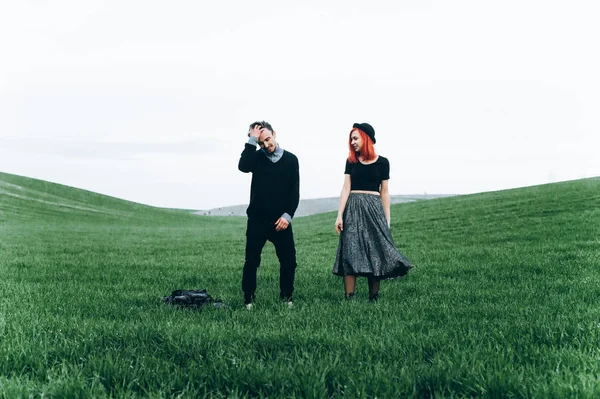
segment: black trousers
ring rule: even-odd
[[[267,240],[271,241],[274,245],[280,265],[280,298],[285,299],[291,299],[294,288],[295,270],[297,265],[296,260],[296,254],[292,226],[290,223],[286,230],[276,232],[274,223],[249,216],[247,225],[246,238],[245,263],[243,268],[242,289],[247,303],[253,298],[257,284],[257,270],[260,265],[262,251]]]

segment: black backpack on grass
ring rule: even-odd
[[[171,295],[163,297],[162,300],[165,303],[185,307],[200,309],[205,306],[208,305],[218,308],[226,307],[224,303],[217,299],[212,298],[205,289],[200,290],[174,290]]]

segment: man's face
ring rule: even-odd
[[[273,153],[277,146],[276,133],[264,128],[261,132],[258,141],[260,147],[269,153]]]

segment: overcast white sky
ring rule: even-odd
[[[301,198],[338,196],[342,186],[348,134],[353,122],[368,122],[376,128],[377,152],[391,160],[391,194],[470,193],[540,184],[600,175],[600,53],[598,49],[600,6],[598,1],[416,1],[305,1],[297,5],[284,1],[26,1],[2,2],[0,15],[0,171],[48,180],[155,206],[205,209],[248,202],[250,177],[236,170],[249,123],[264,119],[274,126],[281,146],[299,156],[301,176]]]

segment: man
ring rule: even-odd
[[[241,155],[238,167],[241,172],[252,173],[250,201],[247,211],[248,218],[246,236],[245,261],[242,280],[245,308],[252,309],[257,282],[257,270],[260,264],[262,250],[267,240],[273,242],[280,265],[280,298],[291,308],[296,265],[296,253],[291,222],[299,202],[299,164],[296,156],[280,147],[277,142],[276,133],[268,122],[253,122],[248,133],[249,139]],[[260,149],[255,148],[258,143]]]

